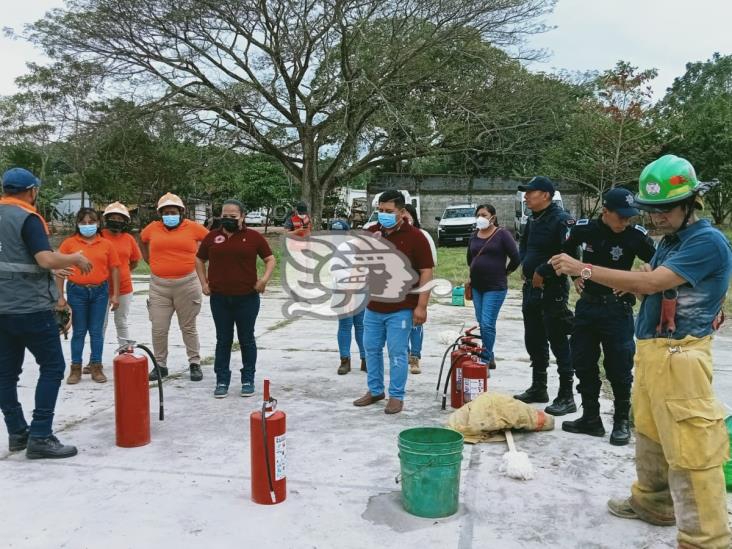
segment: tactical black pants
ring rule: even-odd
[[[559,377],[573,377],[573,369],[568,336],[572,333],[573,323],[573,315],[567,304],[569,288],[568,281],[564,279],[546,285],[544,289],[533,288],[529,280],[523,285],[523,298],[522,309],[524,324],[524,336],[526,349],[530,357],[533,368],[546,371],[549,365],[549,346],[557,360]]]
[[[607,377],[611,384],[616,401],[629,401],[633,378],[632,372],[635,349],[633,313],[631,304],[622,300],[611,302],[589,302],[589,299],[579,298],[575,312],[574,330],[571,340],[572,362],[579,381],[584,407],[598,402],[601,386],[598,363],[602,349],[604,366]]]

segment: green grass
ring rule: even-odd
[[[137,265],[134,271],[133,270],[133,274],[138,275],[145,275],[150,274],[150,270],[149,266],[145,261],[141,260],[140,260]]]

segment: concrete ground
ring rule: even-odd
[[[336,323],[311,320],[282,321],[283,293],[275,286],[265,296],[257,327],[259,354],[257,385],[266,376],[272,379],[273,393],[287,415],[287,501],[277,506],[258,506],[250,501],[249,414],[260,405],[260,398],[240,398],[234,388],[227,399],[213,400],[212,357],[205,361],[203,382],[189,382],[185,355],[176,323],[171,330],[170,368],[176,374],[165,384],[166,420],[157,421],[157,390],[151,390],[152,444],[138,449],[116,448],[112,383],[96,385],[86,377],[78,386],[62,386],[54,428],[62,441],[78,445],[79,456],[61,461],[28,461],[23,453],[0,452],[0,544],[5,548],[44,549],[251,547],[262,543],[275,548],[536,548],[674,548],[675,530],[614,518],[605,511],[607,498],[626,495],[634,476],[633,446],[613,447],[604,439],[572,435],[561,430],[515,435],[518,448],[529,453],[537,474],[531,482],[508,479],[497,472],[505,444],[466,445],[462,464],[460,512],[447,519],[421,519],[404,513],[399,501],[397,435],[405,427],[443,425],[449,412],[442,412],[434,397],[437,372],[444,348],[437,335],[472,322],[472,310],[441,304],[430,305],[423,356],[423,374],[410,377],[404,413],[386,417],[381,403],[361,410],[350,403],[366,390],[365,374],[357,370],[337,377]],[[510,393],[524,389],[529,381],[528,359],[524,350],[519,295],[511,293],[500,315],[497,346],[498,367],[489,381],[491,390]],[[716,387],[721,400],[732,405],[732,329],[716,337]],[[145,305],[146,282],[137,280],[131,334],[142,343],[151,341]],[[207,301],[198,322],[204,357],[214,356],[215,336]],[[21,382],[21,400],[29,413],[38,368],[29,356]],[[104,360],[111,378],[114,328],[110,322]],[[603,400],[605,424],[610,424],[611,403]],[[550,378],[552,394],[557,387],[555,370]],[[238,370],[241,358],[235,354],[232,365]],[[69,359],[69,342],[63,344]]]

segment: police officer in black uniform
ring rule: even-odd
[[[598,363],[601,346],[604,357],[603,364],[614,395],[614,422],[610,443],[614,445],[627,445],[630,439],[629,414],[633,359],[635,351],[633,309],[635,298],[632,294],[618,294],[610,288],[580,277],[574,281],[581,296],[576,306],[574,331],[571,340],[573,366],[580,382],[579,389],[582,396],[583,416],[576,420],[563,422],[562,430],[602,437],[605,431],[599,412],[599,397],[601,386]],[[630,271],[636,257],[648,262],[655,252],[654,243],[643,226],[630,224],[630,219],[640,213],[633,206],[633,194],[624,188],[615,188],[604,194],[602,215],[595,220],[582,219],[572,228],[564,245],[565,252],[576,250],[578,246],[582,249],[582,260],[589,264]]]
[[[553,183],[548,177],[536,176],[526,185],[518,186],[519,191],[524,191],[527,207],[533,212],[521,237],[519,249],[521,259],[522,277],[524,281],[522,310],[524,322],[525,345],[531,359],[532,375],[532,384],[529,389],[514,398],[529,403],[544,403],[549,401],[547,390],[547,370],[549,363],[549,345],[557,361],[560,380],[560,388],[557,398],[545,409],[547,413],[558,416],[577,411],[573,396],[573,371],[570,353],[569,336],[572,330],[573,316],[568,306],[569,280],[565,275],[557,276],[548,261],[558,250],[562,250],[569,229],[576,221],[557,204],[552,201],[555,190]]]

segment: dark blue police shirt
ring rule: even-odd
[[[584,219],[578,220],[570,230],[563,246],[564,252],[572,254],[579,246],[583,262],[608,268],[629,271],[632,267],[636,256],[648,263],[655,253],[655,245],[645,228],[639,225],[629,226],[621,233],[615,233],[598,217],[592,220]],[[584,291],[592,295],[611,294],[613,289],[597,283],[590,279],[585,282]]]
[[[521,237],[519,249],[523,274],[527,281],[531,280],[535,271],[543,277],[547,282],[558,278],[553,268],[547,262],[551,257],[562,252],[567,236],[567,231],[576,223],[571,215],[553,202],[549,207],[542,211],[529,216],[528,223]],[[577,253],[570,254],[577,258]],[[563,274],[561,278],[566,278]]]

